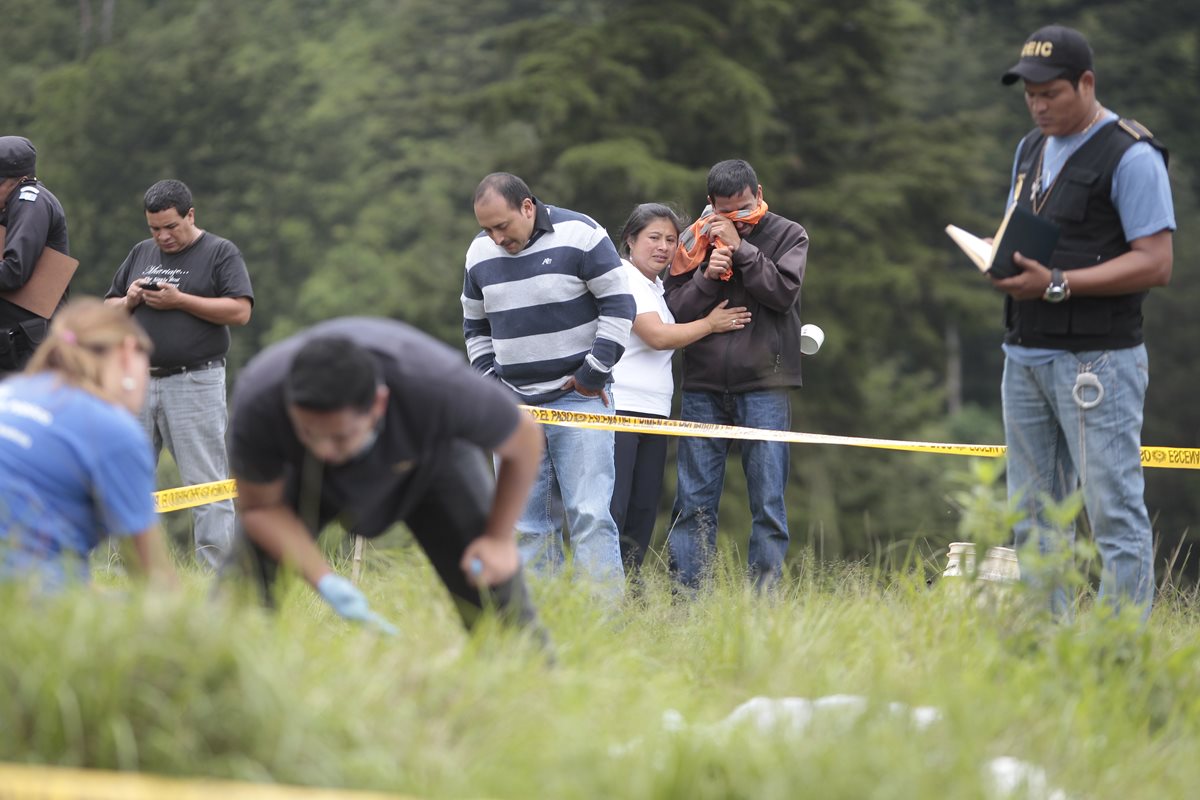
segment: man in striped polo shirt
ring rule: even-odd
[[[527,405],[597,414],[613,413],[607,390],[612,368],[624,351],[635,311],[615,248],[602,227],[585,215],[539,202],[522,179],[507,173],[493,173],[482,180],[474,196],[474,212],[482,230],[468,249],[462,301],[467,352],[474,368],[503,382]],[[556,512],[560,498],[565,508],[576,572],[598,583],[606,595],[618,598],[623,591],[623,573],[617,529],[609,509],[614,480],[613,432],[546,425],[547,445],[537,480],[516,529],[522,559],[535,573],[552,574],[563,562],[562,514]]]

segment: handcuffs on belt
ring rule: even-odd
[[[1098,376],[1091,370],[1092,364],[1081,365],[1072,391],[1073,399],[1081,409],[1086,410],[1094,408],[1102,401],[1104,394],[1104,388]],[[1095,399],[1084,399],[1084,391],[1089,388],[1095,389]]]

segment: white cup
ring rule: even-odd
[[[807,355],[813,355],[817,353],[823,343],[825,334],[821,328],[813,324],[804,324],[800,331],[800,349],[802,354]]]

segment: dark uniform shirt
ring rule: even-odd
[[[65,214],[57,198],[42,184],[33,177],[17,185],[6,198],[4,209],[0,211],[0,225],[5,225],[3,259],[0,263],[0,293],[18,290],[28,282],[46,246],[69,255],[69,247]],[[32,350],[45,337],[46,321],[30,311],[0,297],[0,334],[6,341],[0,344],[0,351],[8,344],[10,332],[25,361]],[[65,292],[60,305],[68,298]]]

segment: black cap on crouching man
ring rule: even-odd
[[[1,136],[0,141],[0,178],[17,177],[22,177],[35,174],[36,156],[36,151],[33,145],[27,138],[19,136]]]
[[[1002,76],[1001,83],[1010,85],[1021,79],[1037,84],[1046,83],[1059,78],[1075,79],[1085,71],[1094,71],[1092,50],[1086,38],[1076,30],[1058,25],[1052,25],[1041,28],[1029,37],[1022,48],[1020,60]]]

